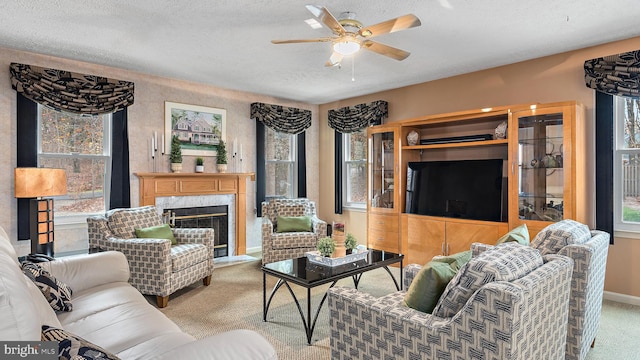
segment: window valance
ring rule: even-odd
[[[595,90],[605,93],[618,96],[636,97],[640,97],[640,50],[639,50],[588,60],[584,64],[585,78],[586,86]]]
[[[328,123],[330,127],[342,133],[350,133],[359,131],[369,126],[378,125],[382,124],[383,119],[388,117],[388,103],[382,100],[378,100],[370,103],[360,104],[354,106],[341,108],[334,110],[329,110],[328,115]]]
[[[44,68],[25,64],[11,63],[10,68],[10,73],[12,88],[28,99],[59,111],[64,111],[74,113],[95,115],[115,112],[123,109],[133,104],[134,100],[134,82],[119,80],[93,75],[88,75],[61,70]]]
[[[255,119],[261,122],[266,126],[276,131],[291,134],[297,134],[302,132],[311,126],[311,111],[290,107],[286,107],[278,105],[266,104],[257,102],[250,105],[250,118]]]

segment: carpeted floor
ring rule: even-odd
[[[215,269],[210,287],[195,284],[170,296],[169,306],[160,310],[176,323],[181,329],[197,338],[201,338],[234,329],[243,328],[255,330],[267,338],[277,350],[280,359],[330,359],[328,315],[326,303],[324,304],[316,325],[311,346],[306,344],[306,337],[300,316],[286,288],[281,288],[274,298],[268,314],[268,322],[262,322],[262,273],[260,269],[260,260]],[[595,347],[588,355],[587,360],[606,359],[639,359],[638,346],[640,346],[640,307],[605,301],[603,308],[601,324]],[[383,269],[377,269],[363,274],[359,289],[379,297],[395,290],[394,283]],[[329,285],[324,285],[312,290],[312,309],[316,308]],[[300,300],[303,311],[306,311],[306,289],[293,285],[292,287]],[[267,297],[275,283],[275,278],[267,276]],[[354,287],[351,279],[342,279],[337,286]],[[398,268],[391,268],[397,278]]]

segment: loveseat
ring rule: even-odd
[[[28,277],[24,275],[14,249],[4,231],[0,227],[0,341],[41,341],[43,325],[59,329],[81,338],[123,359],[277,359],[276,353],[271,344],[258,333],[248,330],[235,330],[197,340],[192,336],[183,332],[169,319],[152,305],[133,287],[128,283],[130,273],[126,258],[122,253],[111,251],[93,254],[65,257],[37,264],[72,289],[71,311],[54,311],[40,291]]]

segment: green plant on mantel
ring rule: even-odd
[[[196,165],[199,166],[203,166],[204,160],[202,157],[197,157],[196,160]]]
[[[182,158],[181,145],[180,141],[176,135],[172,135],[171,145],[170,162],[173,163],[182,163]]]
[[[224,140],[220,140],[220,141],[217,148],[217,164],[227,164],[227,153],[225,144]]]
[[[317,245],[317,249],[320,253],[321,255],[329,257],[335,250],[336,245],[334,240],[330,237],[324,237],[319,239]]]

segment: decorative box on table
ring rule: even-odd
[[[346,255],[347,256],[335,257],[336,258],[322,256],[319,251],[312,251],[306,252],[307,258],[311,262],[328,266],[336,266],[345,264],[361,260],[367,259],[369,253],[369,249],[365,249]]]

